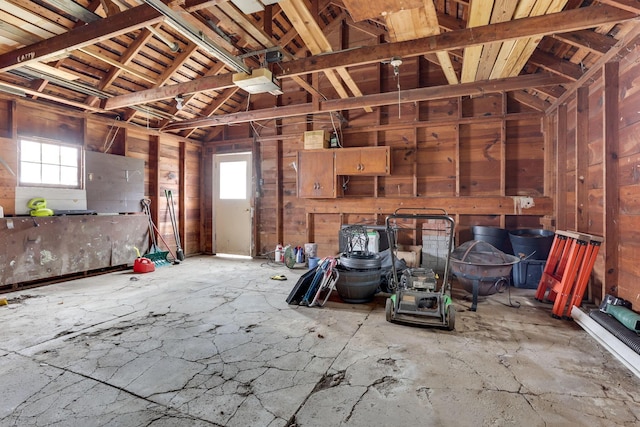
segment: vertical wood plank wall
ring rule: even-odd
[[[631,46],[624,55],[607,64],[597,73],[588,86],[581,87],[567,101],[550,112],[556,123],[554,134],[547,136],[556,140],[557,160],[557,195],[555,212],[558,229],[576,230],[605,237],[592,276],[592,292],[594,301],[599,302],[605,294],[612,294],[631,301],[635,305],[640,304],[640,214],[640,101],[640,46]]]
[[[14,203],[18,169],[18,136],[42,137],[82,146],[85,150],[104,152],[145,160],[145,196],[152,200],[153,215],[160,232],[175,253],[175,239],[168,212],[164,190],[171,190],[174,198],[176,214],[179,219],[182,247],[186,254],[200,253],[202,249],[200,232],[201,214],[201,167],[202,148],[200,144],[170,136],[161,136],[151,130],[85,115],[52,106],[45,106],[26,100],[0,97],[0,156],[6,167],[0,161],[0,202],[7,216],[15,214]]]
[[[553,194],[545,190],[545,173],[549,166],[544,159],[555,159],[545,151],[543,112],[523,107],[508,96],[493,93],[477,97],[458,97],[415,103],[383,106],[370,113],[358,110],[318,114],[311,117],[293,117],[230,127],[218,139],[205,144],[205,150],[231,150],[235,147],[258,145],[260,163],[254,168],[261,173],[255,177],[257,198],[256,205],[257,234],[255,255],[271,255],[277,243],[299,245],[312,241],[318,244],[320,257],[337,253],[340,227],[344,224],[384,224],[385,216],[401,207],[442,208],[455,217],[458,227],[458,242],[472,238],[471,226],[484,225],[509,228],[541,228],[541,218],[553,216]],[[335,199],[304,199],[297,196],[297,152],[304,149],[303,133],[308,130],[334,131],[335,125],[343,147],[391,146],[392,174],[387,176],[340,176],[337,183],[343,195]],[[420,57],[405,60],[400,75],[401,89],[425,84],[444,84],[440,69]],[[397,82],[392,70],[382,64],[374,64],[369,68],[353,70],[352,76],[363,89],[396,91]],[[313,103],[313,98],[304,91],[290,85],[285,79],[283,89],[286,95],[279,98],[282,105]],[[404,244],[422,244],[421,224],[407,224],[411,229],[401,237]],[[325,77],[318,78],[319,92],[330,98],[338,96]],[[270,108],[269,95],[252,97],[252,108]],[[518,203],[521,197],[531,197],[535,206],[522,209]]]
[[[185,254],[212,253],[212,222],[211,178],[212,157],[214,153],[254,151],[255,164],[255,256],[271,252],[277,243],[300,245],[313,239],[319,246],[319,255],[334,254],[338,249],[338,234],[341,224],[383,224],[385,216],[399,207],[433,207],[446,209],[457,221],[459,243],[470,238],[473,224],[518,228],[552,226],[606,236],[593,276],[593,296],[597,301],[607,292],[640,304],[640,156],[640,48],[634,47],[605,67],[588,84],[574,93],[561,105],[545,114],[522,106],[503,94],[487,94],[481,97],[447,99],[382,107],[369,114],[356,109],[336,115],[284,118],[266,123],[225,128],[214,140],[202,145],[147,129],[129,126],[53,107],[44,107],[28,100],[0,96],[0,202],[6,215],[13,215],[18,168],[18,135],[42,136],[77,144],[89,149],[145,160],[145,195],[152,200],[159,229],[171,246],[175,247],[164,189],[173,191]],[[316,200],[297,198],[297,152],[303,149],[303,131],[338,128],[343,117],[340,137],[344,146],[391,146],[394,170],[390,176],[340,178],[338,185],[345,187],[343,198]],[[404,72],[400,77],[401,88],[419,84],[444,84],[442,74],[422,57],[403,63],[403,70],[414,70],[420,77]],[[391,92],[397,86],[392,72],[381,64],[353,71],[352,76],[366,93],[368,85]],[[312,102],[307,92],[285,81],[285,95],[279,101],[282,106]],[[421,243],[420,224],[412,224],[402,243]],[[250,108],[273,107],[274,96],[252,98]],[[320,92],[331,98],[337,96],[323,76],[316,79]],[[531,197],[536,205],[528,210],[516,207],[519,197]]]

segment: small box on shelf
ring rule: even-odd
[[[329,148],[329,132],[322,130],[316,131],[310,131],[304,132],[304,149],[324,149]]]

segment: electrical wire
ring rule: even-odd
[[[115,125],[116,121],[120,120],[120,116],[116,116],[108,132],[103,145],[103,153],[108,153],[108,152],[111,148],[116,137],[121,127],[117,127],[107,146],[107,141]]]
[[[337,130],[335,125],[333,116],[333,112],[330,112],[331,123],[333,127],[334,131],[334,132],[336,136],[338,147],[342,148],[341,139],[341,134],[339,137],[338,132],[338,130]],[[341,126],[340,129],[341,131]]]

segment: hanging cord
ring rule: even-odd
[[[399,68],[402,63],[402,59],[398,58],[399,57],[395,57],[391,59],[390,64],[393,68],[395,78],[397,82],[398,96],[398,118],[401,118],[401,97],[400,74],[400,68]]]
[[[401,91],[399,73],[397,76],[397,80],[398,98],[398,118],[401,118]]]
[[[255,137],[255,136],[260,137],[260,135],[255,126],[253,121],[249,121],[249,123],[254,133],[254,139]],[[245,112],[248,112],[250,107],[250,105],[251,93],[248,93],[247,99],[247,103],[246,107]]]
[[[341,139],[342,141],[341,123],[340,126],[340,136],[338,133],[338,129],[337,129],[334,121],[333,112],[329,112],[333,129],[336,136],[337,142],[339,148],[343,148],[342,147]]]
[[[109,137],[115,126],[116,121],[120,121],[120,116],[116,116],[108,132],[103,145],[103,153],[108,153],[108,152],[112,146],[115,139],[119,131],[120,127],[118,126],[113,134],[110,141],[108,143]]]

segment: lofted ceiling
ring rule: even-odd
[[[636,0],[191,0],[166,1],[151,0],[0,0],[0,91],[66,106],[203,141],[213,138],[219,125],[314,113],[355,109],[369,113],[378,107],[398,101],[398,92],[383,92],[380,85],[365,85],[353,74],[381,63],[405,73],[419,73],[416,64],[426,60],[443,78],[436,84],[417,81],[400,92],[402,102],[505,91],[513,101],[543,112],[558,103],[574,86],[584,84],[606,61],[619,60],[640,35],[640,3]],[[308,92],[309,102],[290,106],[277,98],[292,90]],[[274,99],[261,104],[279,108],[251,108],[249,91]],[[359,35],[346,41],[340,35],[346,27]]]

